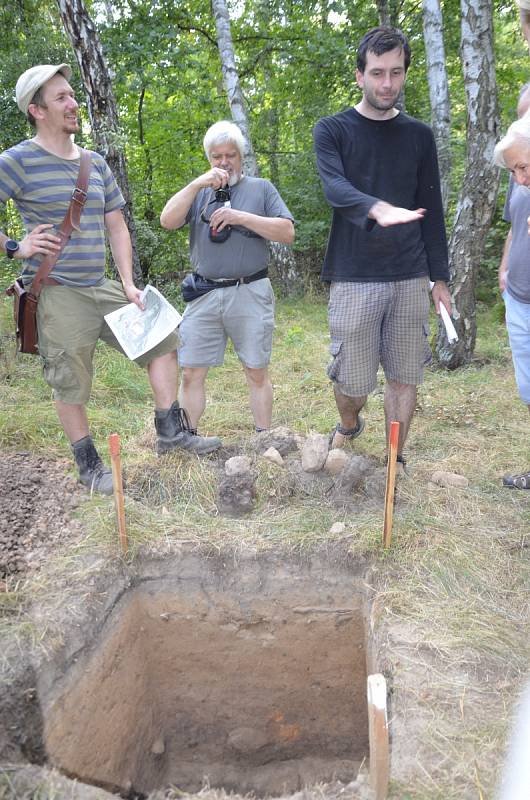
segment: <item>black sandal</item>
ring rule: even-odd
[[[530,489],[530,472],[526,472],[518,475],[505,475],[503,478],[503,486],[510,488],[523,489]]]
[[[330,434],[329,440],[329,444],[332,445],[334,439],[335,433],[339,433],[346,438],[350,439],[354,439],[358,437],[364,430],[365,424],[364,418],[359,414],[357,424],[353,429],[347,429],[342,426],[340,422],[336,424],[335,428],[333,430]]]

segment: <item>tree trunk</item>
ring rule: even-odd
[[[499,181],[499,171],[491,162],[499,128],[493,43],[492,0],[461,0],[461,50],[467,106],[467,143],[465,172],[449,246],[449,255],[452,284],[455,325],[459,338],[457,343],[449,346],[443,325],[439,324],[436,352],[438,361],[450,370],[470,362],[473,354],[476,338],[475,282],[476,275],[484,250],[486,237],[494,212]]]
[[[376,4],[380,25],[390,27],[399,27],[398,23],[399,3],[394,0],[376,0]],[[401,111],[405,111],[405,84],[404,84],[395,103],[395,107]]]
[[[121,139],[122,135],[119,125],[115,99],[112,88],[110,75],[104,58],[101,44],[95,27],[82,0],[56,0],[64,27],[77,59],[86,93],[89,116],[96,149],[106,160],[116,179],[124,197],[126,204],[123,210],[125,219],[130,232],[133,248],[133,274],[136,284],[142,285],[140,266],[136,248],[136,230],[133,217],[126,162]]]
[[[443,20],[439,0],[423,0],[423,28],[425,45],[431,112],[431,122],[437,147],[440,172],[442,197],[444,211],[446,214],[450,190],[451,172],[452,165],[450,141],[451,131],[449,90],[445,62],[445,55],[443,35]]]
[[[243,167],[246,175],[257,176],[259,172],[251,141],[247,108],[241,88],[235,57],[230,25],[230,19],[226,0],[212,0],[212,9],[215,21],[218,45],[221,62],[223,81],[227,95],[233,121],[238,125],[244,136],[246,144]],[[302,279],[298,273],[295,258],[291,247],[282,243],[270,242],[271,258],[271,270],[279,282],[281,293],[290,294],[300,291],[302,287]]]
[[[243,165],[245,174],[251,176],[257,176],[259,172],[250,137],[250,129],[247,110],[239,79],[231,33],[229,12],[225,0],[212,0],[212,8],[216,27],[218,47],[220,56],[224,86],[227,93],[232,118],[244,135],[246,146]]]

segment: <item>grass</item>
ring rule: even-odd
[[[94,389],[89,411],[93,433],[104,456],[109,432],[120,432],[125,470],[131,488],[125,505],[133,559],[144,550],[162,550],[185,543],[216,548],[299,550],[342,543],[356,556],[371,559],[374,589],[372,612],[381,666],[391,680],[396,732],[402,717],[413,731],[421,725],[413,781],[402,782],[405,764],[394,763],[391,798],[451,799],[493,797],[513,703],[528,671],[530,632],[530,494],[502,489],[499,479],[504,472],[530,467],[528,413],[517,396],[505,330],[496,310],[480,309],[476,359],[467,367],[451,373],[429,368],[422,386],[407,449],[415,479],[400,483],[391,551],[380,550],[382,515],[378,504],[361,505],[356,512],[332,506],[325,496],[293,490],[282,469],[264,462],[257,463],[258,510],[241,521],[219,516],[215,502],[220,465],[213,456],[203,459],[176,453],[160,460],[154,456],[150,392],[145,374],[108,349],[98,348]],[[278,303],[272,374],[275,398],[274,421],[301,433],[330,431],[338,418],[325,370],[329,340],[323,297]],[[49,390],[40,377],[38,360],[28,356],[13,360],[5,334],[0,341],[0,446],[64,457],[69,451],[53,411]],[[224,367],[211,371],[208,381],[208,402],[200,431],[221,435],[228,448],[248,453],[252,427],[243,375],[234,353],[229,349]],[[57,554],[52,571],[82,577],[97,561],[117,558],[117,539],[112,501],[90,500],[80,509],[87,533],[76,547]],[[0,599],[4,629],[27,630],[22,606],[29,595],[51,592],[49,574],[15,586]],[[382,460],[384,453],[383,379],[366,408],[366,432],[355,443],[355,451]],[[456,472],[469,478],[469,488],[449,490],[428,485],[435,468]],[[5,301],[0,308],[2,333],[9,331],[9,307]],[[346,532],[330,538],[329,529],[336,520],[346,522]],[[37,640],[43,631],[32,631]]]

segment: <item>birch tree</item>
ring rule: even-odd
[[[463,68],[467,110],[467,127],[465,171],[457,206],[449,248],[449,254],[455,325],[460,340],[449,346],[443,325],[439,324],[436,353],[440,363],[451,370],[470,361],[474,351],[476,336],[475,284],[477,271],[484,251],[486,237],[494,212],[499,182],[499,171],[492,163],[492,155],[499,127],[493,41],[492,0],[461,0],[461,59]]]
[[[450,144],[451,132],[450,101],[447,75],[443,34],[443,19],[439,0],[423,0],[423,30],[425,45],[427,72],[431,111],[431,123],[437,147],[441,181],[441,187],[444,212],[447,212],[447,207],[450,189],[451,175],[451,148]]]
[[[259,172],[251,141],[248,113],[239,78],[231,32],[229,11],[225,0],[212,0],[212,7],[216,28],[217,38],[222,70],[223,82],[227,95],[233,121],[238,125],[244,135],[246,146],[243,165],[245,174],[252,176],[257,176]],[[276,271],[283,293],[289,294],[301,288],[301,277],[298,273],[292,248],[286,244],[270,242],[272,266]]]
[[[132,209],[123,139],[120,129],[117,110],[110,75],[96,28],[88,12],[83,0],[56,0],[63,25],[69,39],[77,60],[86,94],[89,115],[95,146],[98,152],[105,158],[119,185],[125,200],[124,216],[131,235],[133,247],[133,273],[135,282],[142,286],[142,278],[136,246],[136,231]]]

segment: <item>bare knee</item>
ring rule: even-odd
[[[182,369],[181,380],[181,384],[184,389],[202,387],[204,384],[208,370],[207,368],[194,368],[186,367]]]
[[[257,389],[265,387],[269,383],[268,368],[263,368],[260,369],[245,367],[245,375],[249,385]]]

